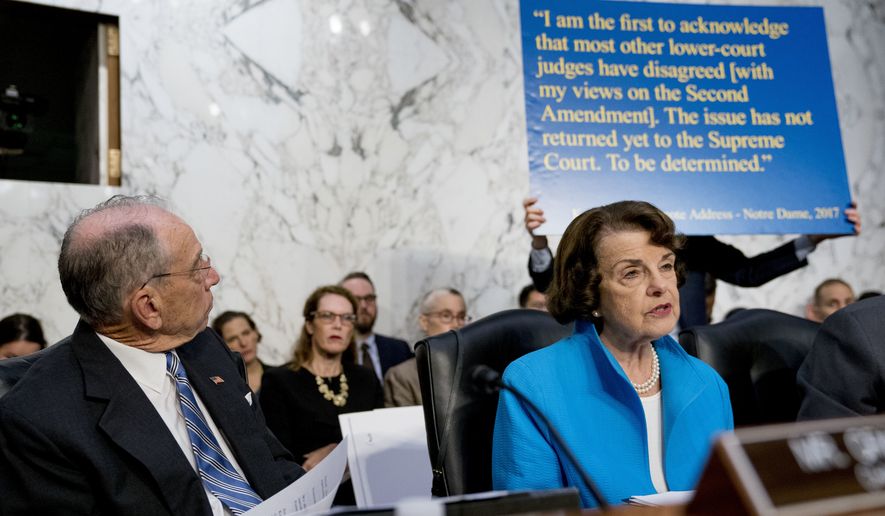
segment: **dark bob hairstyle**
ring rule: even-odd
[[[227,323],[235,319],[240,318],[245,319],[250,328],[258,334],[258,342],[261,342],[261,335],[257,328],[256,324],[249,314],[239,311],[225,311],[213,320],[211,327],[223,338],[222,329]]]
[[[586,211],[574,219],[566,229],[560,242],[555,261],[552,283],[546,292],[548,310],[558,322],[564,324],[577,320],[593,321],[600,331],[602,322],[591,315],[598,307],[600,296],[599,287],[601,279],[597,254],[599,242],[604,236],[625,231],[645,231],[649,233],[651,243],[668,249],[678,254],[684,245],[685,237],[676,233],[674,224],[668,216],[652,204],[641,201],[621,201]],[[684,264],[677,259],[676,264],[677,284],[681,286],[684,280]]]
[[[17,313],[6,317],[0,320],[0,345],[20,340],[30,341],[40,345],[41,349],[46,347],[46,341],[39,320],[27,314]]]

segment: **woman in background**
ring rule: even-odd
[[[264,375],[260,402],[265,415],[268,427],[306,470],[310,470],[333,450],[342,439],[338,418],[340,414],[370,410],[383,407],[383,394],[381,386],[372,370],[355,364],[354,355],[354,326],[358,305],[352,294],[342,287],[331,285],[318,288],[308,298],[303,308],[304,323],[291,363],[281,367],[269,369]],[[355,501],[351,482],[347,481],[341,485],[335,499],[337,505],[354,505]]]
[[[504,381],[526,394],[553,423],[609,503],[619,503],[629,496],[694,488],[717,432],[734,427],[727,387],[712,368],[688,354],[669,336],[679,317],[678,287],[683,275],[675,256],[683,240],[666,214],[646,202],[624,201],[588,210],[571,222],[561,239],[551,287],[547,292],[548,311],[561,323],[575,322],[574,335],[514,361],[505,371]],[[575,467],[551,440],[548,428],[509,392],[501,392],[493,440],[493,485],[496,490],[547,489],[574,486],[579,489],[584,507],[598,504]]]
[[[261,387],[262,376],[266,367],[257,357],[257,346],[262,337],[253,320],[247,313],[235,311],[225,311],[213,320],[212,327],[223,339],[232,351],[238,352],[244,361],[249,386],[253,392],[258,393]]]
[[[46,343],[40,323],[36,318],[26,314],[15,313],[0,320],[0,359],[4,359],[31,354],[46,347]]]

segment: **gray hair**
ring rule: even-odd
[[[444,288],[440,288],[432,290],[424,295],[420,304],[420,312],[425,315],[431,312],[434,308],[435,301],[440,295],[447,294],[455,295],[459,297],[463,300],[463,295],[457,290],[453,288],[448,287]]]
[[[58,264],[59,274],[63,290],[70,305],[76,310],[83,320],[95,328],[99,328],[118,323],[123,319],[123,301],[126,295],[136,289],[148,279],[154,270],[168,268],[171,260],[152,227],[131,214],[133,209],[149,207],[164,208],[161,200],[153,196],[132,196],[116,195],[94,207],[83,211],[77,216],[65,233],[62,243]],[[118,211],[123,222],[93,237],[78,236],[78,229],[84,219],[99,213]]]

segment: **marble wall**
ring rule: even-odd
[[[51,340],[68,335],[76,320],[61,291],[55,266],[61,234],[75,213],[117,192],[151,192],[167,198],[195,228],[224,279],[216,288],[215,314],[228,308],[253,312],[265,337],[261,357],[272,364],[285,361],[301,323],[300,311],[306,294],[319,284],[335,282],[350,269],[366,270],[377,283],[380,311],[377,330],[416,339],[416,298],[433,287],[451,285],[464,291],[472,315],[481,316],[516,305],[515,294],[528,280],[525,268],[529,239],[521,225],[521,199],[528,193],[518,11],[516,0],[387,1],[373,0],[67,0],[42,3],[120,16],[124,188],[0,181],[0,315],[21,310],[41,317]],[[879,258],[885,248],[885,144],[885,2],[825,1],[831,57],[851,186],[864,216],[863,236],[822,243],[806,268],[753,290],[720,285],[716,317],[736,306],[764,306],[798,314],[813,286],[823,278],[839,274],[860,289],[885,289],[885,271]],[[789,237],[729,237],[748,253],[766,250]],[[823,2],[756,2],[760,4],[805,5]]]

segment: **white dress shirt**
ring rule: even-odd
[[[669,491],[666,481],[663,468],[663,449],[662,426],[662,391],[660,391],[652,396],[640,397],[644,411],[647,429],[648,453],[650,474],[653,485],[658,493]]]
[[[530,255],[530,265],[532,272],[539,273],[546,271],[550,266],[553,260],[552,252],[549,247],[542,249],[537,249],[532,247]]]
[[[199,474],[187,430],[185,419],[181,412],[176,380],[166,371],[166,358],[164,353],[152,353],[120,343],[101,334],[96,334],[114,355],[137,383],[166,425],[194,470]],[[198,405],[203,414],[210,429],[217,439],[222,450],[237,471],[245,478],[243,472],[232,453],[224,436],[220,431],[195,390],[193,391]],[[233,514],[211,493],[203,486],[214,516],[229,516]]]

